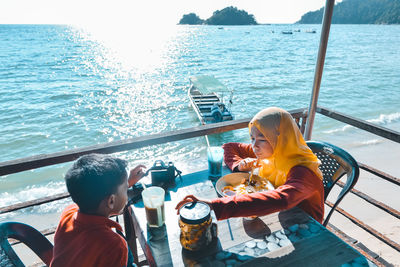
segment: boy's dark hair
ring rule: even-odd
[[[126,181],[127,175],[126,167],[128,163],[124,160],[101,154],[89,154],[79,158],[68,171],[65,176],[66,185],[72,199],[79,207],[81,212],[92,213],[96,211],[101,201],[108,196],[116,192],[119,185]]]

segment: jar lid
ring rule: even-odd
[[[206,203],[202,202],[191,202],[184,204],[179,210],[180,215],[180,219],[184,222],[190,224],[199,224],[203,222],[208,220],[210,217],[210,208]]]

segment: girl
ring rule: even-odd
[[[192,195],[188,195],[176,206],[177,210],[186,202],[203,201],[211,207],[219,220],[236,217],[260,216],[291,208],[298,206],[322,224],[324,212],[324,190],[322,180],[322,174],[318,167],[319,161],[306,144],[294,120],[288,112],[280,108],[272,107],[263,110],[256,114],[249,124],[251,144],[235,143],[223,144],[225,164],[233,171],[250,171],[256,161],[260,166],[258,175],[270,181],[274,185],[275,190],[227,197],[210,200],[199,199]]]

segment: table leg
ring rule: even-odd
[[[138,260],[137,246],[136,239],[136,234],[132,218],[132,210],[129,204],[124,209],[123,214],[125,230],[126,237],[129,248],[130,248],[134,258],[135,264],[139,265]]]

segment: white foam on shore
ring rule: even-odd
[[[376,145],[384,142],[384,140],[380,139],[370,139],[372,140],[367,140],[358,142],[354,142],[350,145],[353,147],[357,147],[368,146]]]
[[[65,182],[50,182],[43,185],[33,185],[27,186],[21,190],[12,193],[6,192],[0,194],[0,207],[4,207],[18,203],[29,201],[61,193],[66,192]],[[39,214],[57,212],[64,206],[63,201],[60,201],[28,208],[17,211],[19,213],[32,213]]]

